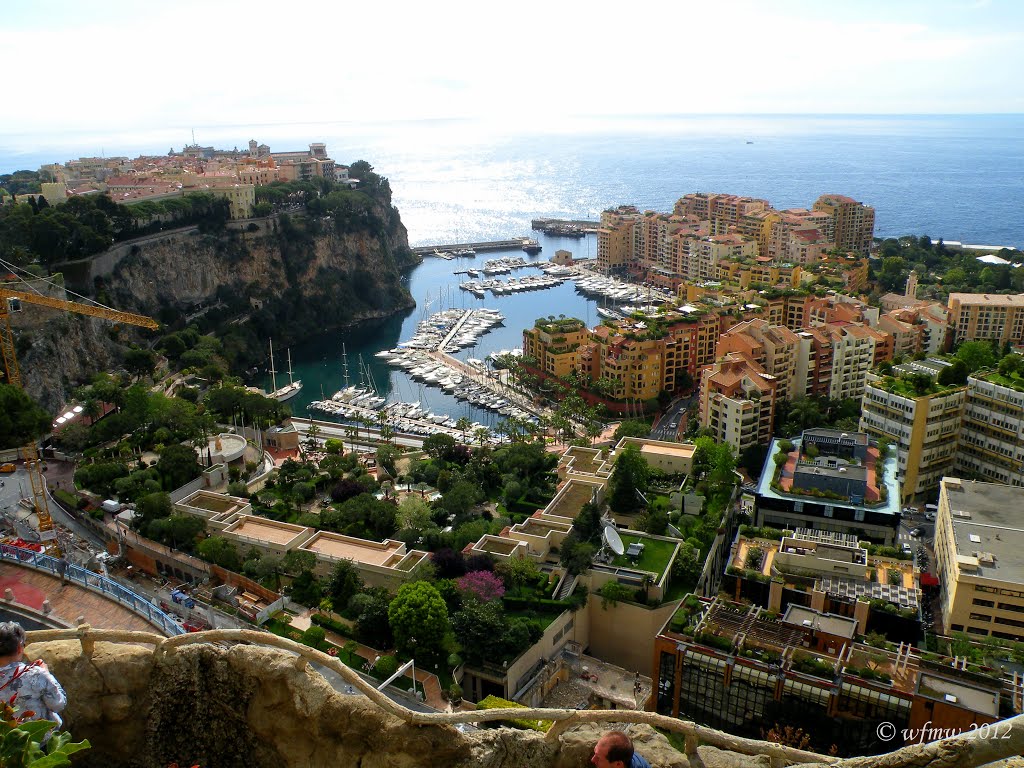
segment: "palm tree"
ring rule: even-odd
[[[475,429],[474,434],[481,448],[482,448],[485,443],[491,439],[492,433],[489,428],[482,426]]]
[[[321,432],[321,428],[316,423],[311,420],[307,433],[307,441],[311,449],[315,448],[317,444],[317,438]]]
[[[472,425],[472,421],[467,417],[463,416],[456,420],[456,428],[462,432],[463,443],[466,443],[466,434],[468,430]]]

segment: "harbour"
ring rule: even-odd
[[[409,272],[404,281],[418,306],[404,315],[374,321],[338,333],[317,335],[291,347],[296,379],[303,381],[302,391],[288,403],[294,415],[306,418],[378,424],[385,419],[395,431],[421,435],[441,431],[463,438],[463,431],[443,423],[463,419],[491,430],[510,418],[533,421],[540,413],[530,401],[506,386],[506,372],[493,370],[488,361],[522,347],[522,332],[539,318],[558,313],[575,316],[591,325],[602,321],[595,308],[605,299],[578,291],[572,279],[553,280],[542,287],[525,287],[552,274],[566,277],[590,274],[584,266],[557,269],[543,256],[524,255],[516,240],[511,248],[491,254],[496,261],[512,263],[525,273],[521,289],[495,293],[488,289],[484,297],[459,288],[470,270],[456,261],[428,258]],[[462,333],[466,325],[448,327],[451,337],[423,347],[401,346],[415,340],[419,324],[439,311],[497,309],[505,320],[473,338]],[[335,413],[312,406],[333,399],[333,394],[360,381],[359,369],[366,371],[364,378],[375,382],[375,396],[385,401],[376,408],[345,402]],[[567,249],[585,261],[597,249],[593,237],[571,242],[541,235],[544,251]],[[387,357],[401,349],[416,353],[421,365],[444,366],[440,371],[429,371],[438,381],[412,375],[412,368],[393,365]],[[351,373],[346,384],[343,361],[344,348]],[[484,262],[469,262],[481,278]],[[379,411],[390,404],[405,404],[383,414]],[[486,277],[504,283],[522,279]],[[437,421],[424,418],[427,413],[443,418]],[[448,388],[437,386],[443,378],[449,380]],[[424,413],[418,415],[409,405],[420,407]],[[459,339],[465,346],[453,347]]]

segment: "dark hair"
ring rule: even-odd
[[[0,657],[4,657],[12,655],[17,652],[19,647],[24,645],[26,636],[25,631],[17,622],[0,622]]]
[[[611,731],[603,734],[602,738],[608,745],[606,760],[610,762],[620,761],[628,768],[632,761],[634,750],[632,742],[629,736],[625,733],[621,731]]]

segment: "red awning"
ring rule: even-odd
[[[926,572],[920,573],[920,585],[923,587],[931,587],[939,585],[939,580],[934,576]]]

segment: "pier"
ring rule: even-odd
[[[466,243],[429,245],[410,248],[415,255],[426,256],[435,255],[435,252],[470,249],[479,252],[497,251],[518,248],[532,252],[539,252],[541,248],[538,242],[534,239],[525,237],[506,240]]]
[[[531,221],[532,230],[541,231],[553,236],[560,236],[581,237],[587,234],[598,232],[601,227],[600,221],[574,220],[566,220],[550,218],[538,218]]]

